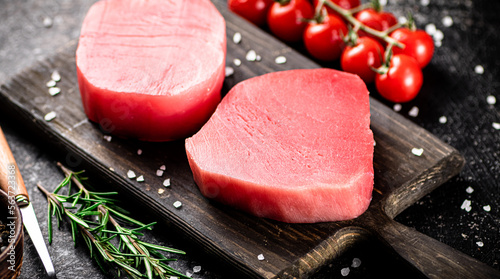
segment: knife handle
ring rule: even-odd
[[[24,197],[28,202],[29,200],[28,193],[21,175],[20,171],[9,146],[7,142],[1,127],[0,128],[0,186],[2,190],[6,192],[10,196],[15,196],[17,200],[20,196]]]

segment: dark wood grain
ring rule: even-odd
[[[411,263],[420,268],[418,260],[411,262],[416,250],[398,248],[406,242],[405,235],[395,237],[389,233],[394,230],[381,230],[387,225],[385,218],[391,219],[414,202],[460,171],[463,160],[456,150],[445,144],[429,133],[371,98],[372,126],[376,142],[374,161],[376,190],[369,211],[358,219],[344,222],[309,224],[288,224],[254,217],[210,201],[201,196],[193,180],[185,155],[183,141],[164,143],[148,143],[114,138],[109,142],[105,140],[103,131],[95,124],[88,122],[81,105],[75,74],[74,57],[76,42],[72,42],[58,53],[18,74],[0,88],[0,106],[17,119],[20,124],[45,140],[53,142],[65,155],[65,165],[74,168],[87,167],[98,173],[102,178],[114,182],[122,192],[132,197],[139,203],[148,205],[150,211],[162,221],[182,233],[207,253],[225,261],[248,277],[267,278],[306,277],[332,259],[338,256],[353,243],[374,233],[390,240],[386,242]],[[235,68],[235,74],[225,80],[223,94],[239,81],[268,72],[296,68],[317,68],[316,64],[226,10],[223,1],[214,1],[226,19],[228,42],[227,64]],[[56,68],[63,77],[59,85],[63,93],[53,97],[48,94],[45,83]],[[259,62],[245,62],[245,53],[251,49],[255,50],[263,59]],[[426,262],[426,268],[435,269],[441,265],[455,266],[452,260],[444,262]],[[145,181],[139,182],[127,178],[128,170],[132,170],[138,175],[144,175]],[[43,116],[50,111],[57,112],[58,117],[50,122],[43,121]],[[244,38],[240,44],[233,44],[232,37],[235,32],[240,32]],[[279,65],[273,62],[277,55],[284,55],[288,59],[287,63]],[[163,177],[156,177],[155,172],[162,164],[168,168]],[[415,147],[424,149],[423,155],[418,157],[410,152]],[[165,188],[161,185],[167,176],[171,179],[171,188]],[[242,64],[239,68],[231,64],[234,58],[242,59]],[[428,258],[432,258],[437,250],[425,249]],[[172,204],[178,200],[184,205],[177,210]],[[266,256],[264,262],[257,259],[259,254]],[[454,250],[446,252],[453,258]],[[142,149],[142,155],[137,155],[137,149]],[[479,269],[490,270],[481,264]],[[420,237],[417,232],[412,239]]]

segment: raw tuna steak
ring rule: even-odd
[[[374,178],[373,161],[374,140],[370,125],[369,98],[365,83],[357,76],[329,69],[279,71],[249,79],[234,86],[220,104],[208,122],[193,136],[185,140],[187,155],[195,180],[203,195],[259,216],[286,222],[307,223],[352,219],[363,213],[370,204]]]
[[[184,0],[180,1],[166,0],[104,0],[94,4],[88,12],[83,23],[76,58],[78,80],[85,111],[90,120],[99,123],[104,130],[121,136],[153,141],[173,140],[186,137],[196,132],[208,119],[215,109],[220,99],[220,92],[224,78],[226,46],[225,25],[224,19],[209,0]]]

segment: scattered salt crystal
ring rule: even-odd
[[[430,0],[420,0],[420,4],[423,6],[428,6],[430,2]]]
[[[159,169],[165,171],[166,170],[166,166],[164,165],[162,165],[162,167],[161,165]]]
[[[53,24],[53,20],[49,17],[45,17],[43,20],[43,26],[47,28],[50,28]]]
[[[437,30],[436,26],[434,25],[436,24],[430,23],[426,25],[425,28],[426,33],[427,33],[432,36],[434,35]]]
[[[50,87],[48,90],[48,91],[51,96],[54,96],[60,93],[61,91],[62,90],[58,87]]]
[[[242,62],[241,61],[240,59],[236,58],[233,60],[234,65],[236,66],[240,66]]]
[[[173,204],[174,207],[176,208],[180,208],[182,206],[182,202],[178,201],[175,201]],[[189,274],[188,276],[190,276]]]
[[[388,1],[386,0],[379,0],[379,4],[382,6],[386,6]]]
[[[164,171],[160,169],[156,171],[156,176],[160,177],[163,176]]]
[[[259,254],[257,257],[259,261],[263,261],[265,258],[263,254]]]
[[[406,17],[402,16],[398,18],[398,22],[403,25],[407,23],[408,19]]]
[[[175,276],[171,276],[170,279],[179,279],[179,277]]]
[[[52,111],[48,113],[44,116],[44,120],[48,122],[53,120],[57,116],[56,112]]]
[[[191,272],[187,271],[186,274],[187,277],[191,277],[193,274]]]
[[[437,47],[441,47],[442,45],[442,41],[435,41],[434,45]]]
[[[486,100],[489,105],[493,105],[496,104],[496,97],[492,95],[488,95],[490,96],[487,96]]]
[[[256,61],[261,61],[262,59],[263,58],[259,55],[256,56]]]
[[[278,64],[282,64],[286,63],[287,60],[285,56],[279,56],[275,58],[275,63]]]
[[[465,240],[467,237],[467,235],[463,233],[461,235]]]
[[[347,268],[342,268],[341,271],[341,275],[344,276],[348,276],[350,272],[350,271],[349,267],[345,267]]]
[[[165,189],[163,188],[159,188],[158,190],[158,194],[163,194],[165,191]]]
[[[400,104],[394,104],[393,109],[393,110],[397,112],[401,111],[402,107],[402,105]]]
[[[447,123],[447,117],[445,116],[441,116],[439,119],[439,123],[443,124]]]
[[[413,106],[409,112],[408,111],[409,116],[416,117],[417,117],[419,112],[419,108],[415,106],[414,107]]]
[[[139,182],[144,182],[144,176],[143,175],[139,175],[141,176],[137,177],[136,181]]]
[[[466,199],[461,206],[461,209],[463,209],[467,211],[468,212],[472,211],[471,210],[471,201],[467,199]]]
[[[445,27],[449,27],[453,25],[453,19],[449,16],[445,16],[444,18],[443,16],[442,23]]]
[[[478,247],[483,247],[484,245],[485,244],[481,241],[479,241],[477,242],[476,243]]]
[[[474,69],[475,73],[478,74],[483,74],[484,72],[484,67],[481,65],[476,65]]]
[[[112,138],[113,137],[109,135],[105,135],[104,134],[103,139],[109,142],[111,142]]]
[[[61,77],[58,71],[56,70],[57,71],[53,71],[51,75],[52,80],[57,81],[55,82],[59,82],[61,79]]]
[[[470,186],[466,188],[466,191],[468,194],[472,194],[474,191],[474,189]]]
[[[47,88],[48,87],[52,87],[56,86],[56,81],[51,79],[51,80],[46,83]]]
[[[109,170],[113,172],[114,172],[114,168],[113,167],[109,167]]]
[[[237,32],[233,35],[233,41],[235,44],[239,44],[241,42],[242,38],[242,37],[241,33]]]
[[[416,156],[421,156],[423,154],[424,150],[423,148],[412,148],[412,153]]]
[[[194,274],[195,273],[199,273],[201,270],[201,266],[194,266],[193,269]]]
[[[245,57],[247,61],[251,61],[251,62],[256,60],[257,56],[256,52],[253,50],[249,50],[246,55],[246,57]]]
[[[165,179],[163,183],[163,186],[168,187],[170,186],[170,179]]]
[[[226,68],[225,66],[225,77],[228,77],[234,74],[234,69],[231,67],[227,66]]]
[[[136,175],[134,171],[130,170],[127,172],[127,177],[130,179],[132,179],[136,177]]]
[[[142,151],[143,153],[142,149],[138,149],[137,151],[137,155],[142,155]]]
[[[374,140],[373,146],[376,146],[376,141]]]
[[[483,210],[487,212],[490,212],[491,210],[491,206],[489,205],[485,205],[487,206],[483,206]]]
[[[358,258],[354,258],[352,262],[351,267],[356,268],[360,266],[361,264],[361,260]]]
[[[497,130],[500,130],[500,123],[494,122],[493,121],[492,126],[493,128]]]
[[[437,29],[432,36],[433,36],[434,40],[437,41],[442,41],[444,38],[444,34],[441,30]]]

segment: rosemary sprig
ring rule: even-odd
[[[118,276],[123,272],[131,278],[160,278],[165,279],[174,276],[182,278],[190,278],[167,265],[167,262],[176,260],[164,256],[160,251],[178,254],[185,254],[183,251],[149,243],[139,240],[138,236],[142,235],[141,230],[151,230],[155,223],[145,224],[128,216],[126,211],[116,205],[117,200],[109,197],[118,194],[114,192],[99,192],[89,191],[82,183],[86,178],[82,176],[83,171],[79,172],[73,172],[58,162],[58,165],[66,175],[65,179],[58,185],[52,193],[45,189],[42,185],[38,184],[38,188],[47,196],[48,206],[48,225],[49,243],[52,243],[52,217],[56,218],[58,228],[65,217],[70,222],[73,240],[76,246],[78,234],[88,247],[91,256],[106,274],[111,270],[115,270]],[[67,191],[67,195],[59,193],[64,189]],[[126,223],[134,228],[126,227],[121,223]],[[73,184],[77,189],[72,189]]]

